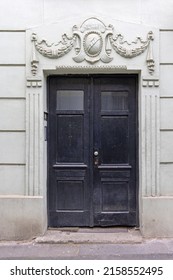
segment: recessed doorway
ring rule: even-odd
[[[50,76],[48,80],[49,93],[48,98],[49,113],[48,122],[48,218],[50,227],[64,227],[125,226],[135,226],[138,220],[137,183],[137,165],[138,161],[137,145],[138,141],[137,124],[137,75],[81,75],[68,76]]]

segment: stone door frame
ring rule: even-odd
[[[70,52],[59,58],[49,57],[49,52],[45,56],[37,47],[41,47],[41,43],[36,46],[37,42],[33,34],[37,32],[48,34],[46,30],[51,30],[51,26],[47,27],[42,26],[27,31],[26,36],[26,135],[26,182],[25,195],[32,198],[39,197],[43,199],[43,217],[45,217],[43,223],[45,229],[47,226],[47,146],[46,138],[47,116],[47,77],[53,74],[57,75],[76,74],[138,74],[138,89],[139,151],[139,221],[141,231],[144,223],[143,222],[142,197],[155,197],[160,196],[159,181],[160,128],[159,103],[160,94],[159,91],[159,54],[157,49],[154,57],[156,71],[151,72],[148,66],[151,61],[145,62],[144,57],[147,55],[143,53],[137,57],[133,58],[127,56],[118,58],[116,53],[111,54],[112,60],[109,62],[101,61],[105,58],[98,49],[96,49],[97,58],[94,53],[86,53],[82,49],[83,59],[80,63],[73,60]],[[80,35],[81,29],[75,29],[75,33],[82,41],[84,36],[86,41],[90,39],[89,35],[93,37],[96,32],[94,28],[101,28],[95,25],[86,27],[86,20],[81,26],[87,28],[93,28],[89,33]],[[110,30],[111,26],[109,26],[101,39],[104,45],[107,41],[106,36],[110,34]],[[156,44],[159,44],[158,38],[159,30],[154,30]],[[148,28],[141,26],[143,34]],[[96,35],[99,37],[101,33],[100,29]],[[61,30],[61,26],[57,25],[58,30]],[[98,60],[93,63],[93,57]],[[140,26],[138,26],[136,31],[140,30]],[[124,23],[127,27],[129,23]],[[97,48],[102,48],[100,44]],[[151,50],[148,50],[151,56]]]

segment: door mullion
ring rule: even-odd
[[[93,81],[93,77],[89,77],[88,88],[88,102],[89,120],[89,144],[90,142],[89,149],[89,166],[90,188],[91,194],[90,192],[91,197],[90,202],[90,227],[93,227],[94,225],[94,217],[93,200],[93,191],[94,183],[93,164],[93,148],[94,134],[93,136],[94,129],[93,125],[95,124],[93,123],[94,113],[93,109],[94,103],[94,92]]]
[[[93,145],[93,155],[95,151],[96,152],[98,153],[98,165],[102,164],[101,163],[100,161],[101,159],[101,148],[100,129],[101,131],[100,124],[100,114],[101,110],[100,97],[100,89],[101,91],[100,84],[100,78],[96,77],[95,77],[93,81],[94,97],[93,96],[94,101],[93,112],[94,112],[93,121],[94,134]],[[101,202],[102,197],[100,185],[100,180],[99,175],[98,168],[97,164],[93,164],[94,182],[93,201],[94,215],[101,212],[101,208],[100,208],[102,203]]]

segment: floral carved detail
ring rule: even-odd
[[[145,51],[149,44],[149,42],[148,40],[144,41],[139,37],[134,42],[130,43],[124,40],[124,38],[121,34],[117,34],[115,38],[112,37],[114,36],[110,36],[110,41],[113,48],[118,54],[126,58],[132,58],[139,55]]]
[[[38,41],[37,36],[34,32],[32,35],[32,41],[35,48],[39,53],[45,57],[54,59],[59,58],[65,55],[74,49],[75,53],[73,59],[76,63],[80,63],[86,61],[91,64],[95,64],[96,62],[101,61],[104,63],[110,63],[114,58],[110,56],[113,50],[122,57],[130,59],[138,56],[148,49],[146,61],[149,73],[153,75],[155,64],[152,52],[152,42],[154,38],[152,30],[148,34],[146,40],[144,40],[140,37],[137,37],[136,40],[130,43],[124,40],[123,34],[115,34],[113,25],[106,26],[104,23],[96,18],[88,18],[79,28],[75,25],[72,29],[72,36],[70,37],[66,35],[67,34],[62,35],[62,39],[57,43],[52,43],[50,44],[45,40]],[[32,70],[31,70],[34,76],[37,69],[38,61],[33,50],[33,58],[31,62]]]
[[[38,42],[37,36],[34,32],[31,37],[35,39],[34,40],[32,39],[34,41],[35,47],[39,53],[46,57],[51,58],[55,58],[55,59],[63,56],[66,54],[73,48],[74,44],[74,40],[75,40],[74,36],[71,38],[69,38],[66,34],[62,35],[62,39],[60,42],[56,43],[48,44],[46,40],[40,40],[42,41]]]
[[[122,34],[117,34],[113,39],[113,36],[110,36],[110,41],[113,48],[117,53],[123,57],[128,58],[132,58],[137,56],[141,54],[148,48],[147,60],[146,58],[146,60],[149,72],[151,75],[154,71],[154,69],[155,63],[153,57],[152,51],[151,42],[154,38],[153,33],[154,32],[150,31],[147,36],[147,38],[144,42],[141,37],[136,37],[138,38],[134,41],[130,43],[124,40],[124,36],[123,38]]]

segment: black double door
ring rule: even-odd
[[[51,76],[48,81],[49,87],[48,148],[48,206],[49,226],[54,227],[77,226],[114,226],[118,225],[133,226],[137,223],[137,209],[136,171],[137,151],[136,88],[136,84],[137,80],[135,75],[95,75],[91,76]]]

